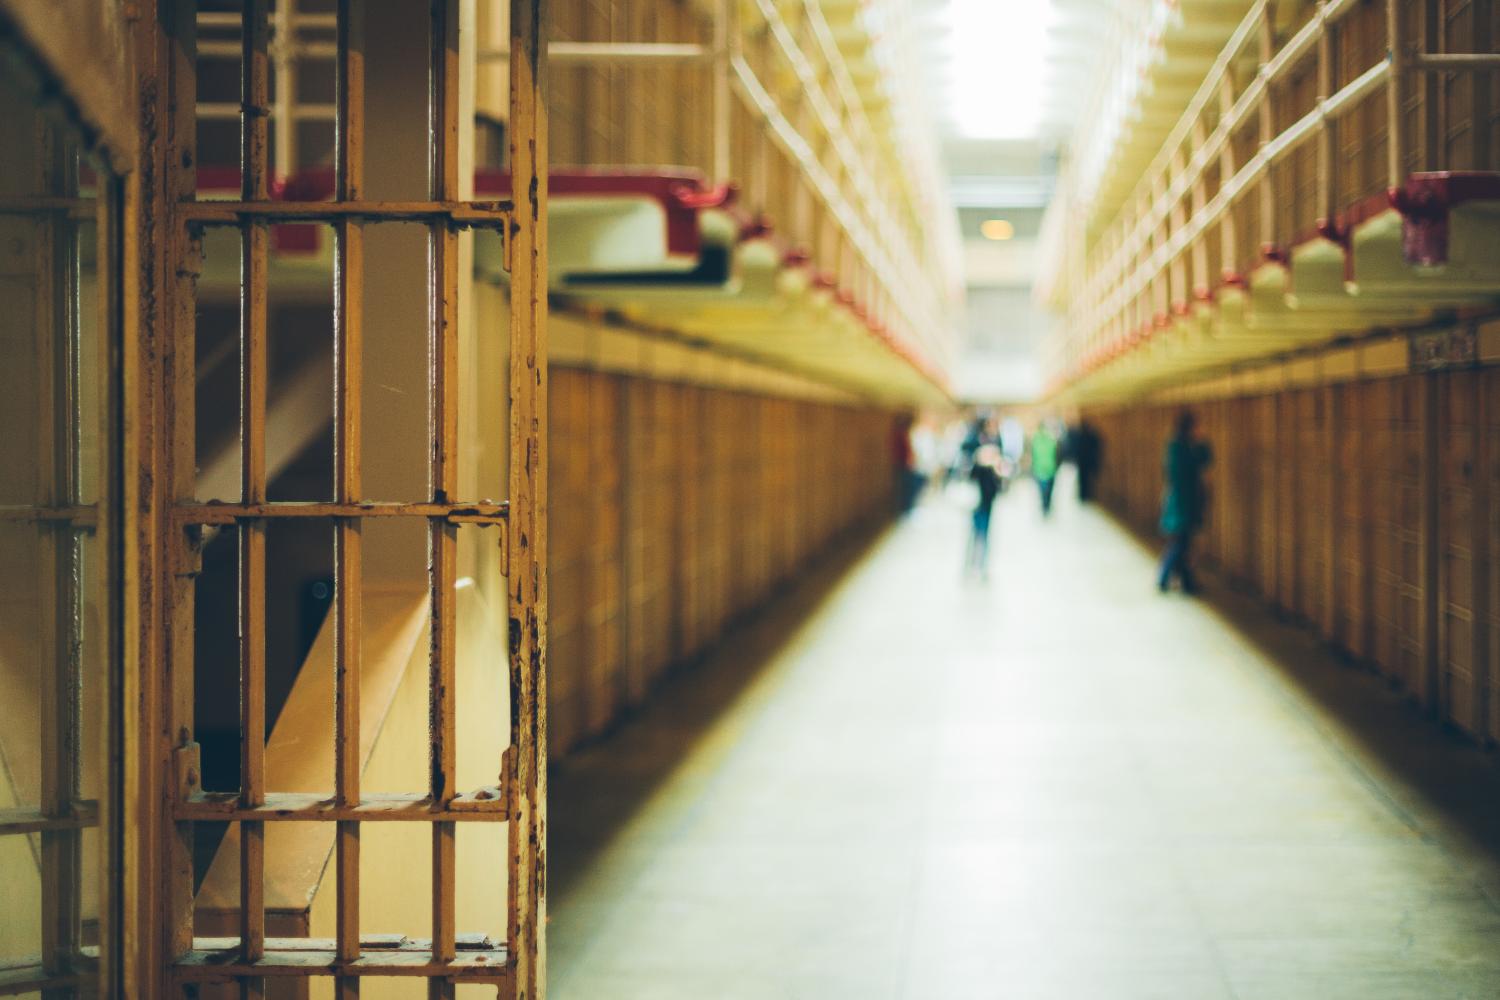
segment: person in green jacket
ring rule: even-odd
[[[1183,411],[1178,417],[1175,434],[1166,447],[1163,468],[1165,490],[1159,527],[1169,541],[1161,560],[1158,587],[1161,592],[1169,590],[1173,574],[1179,576],[1184,593],[1192,593],[1195,588],[1190,562],[1192,537],[1202,524],[1205,504],[1203,471],[1212,461],[1210,446],[1195,438],[1195,418],[1191,412]]]
[[[1058,441],[1045,421],[1038,425],[1031,439],[1029,447],[1031,473],[1039,487],[1042,513],[1044,517],[1050,514],[1053,489],[1058,466]]]

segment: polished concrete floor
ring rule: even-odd
[[[1043,525],[1029,483],[1001,499],[990,583],[960,575],[966,517],[961,496],[932,497],[904,524],[785,595],[764,617],[727,640],[722,653],[671,681],[654,704],[615,735],[557,765],[551,787],[549,967],[553,996],[569,1000],[784,998],[1237,998],[1249,1000],[1500,997],[1500,765],[1433,725],[1374,678],[1339,663],[1314,641],[1211,583],[1205,601],[1154,592],[1151,554],[1101,512],[1066,502]]]

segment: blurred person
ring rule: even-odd
[[[972,467],[978,450],[992,439],[989,416],[983,411],[976,411],[970,420],[959,448],[960,457],[965,472]]]
[[[1031,473],[1039,488],[1042,514],[1045,518],[1051,511],[1053,489],[1058,466],[1059,452],[1058,440],[1046,421],[1042,421],[1033,434],[1029,446]]]
[[[1191,543],[1203,520],[1205,501],[1203,471],[1212,461],[1211,448],[1195,437],[1195,417],[1186,409],[1178,416],[1174,435],[1166,447],[1163,468],[1165,490],[1159,527],[1169,541],[1161,559],[1158,587],[1162,593],[1169,591],[1173,574],[1179,577],[1183,592],[1190,594],[1196,590],[1190,562]]]
[[[989,536],[993,506],[1003,487],[1002,469],[1004,458],[997,444],[983,444],[976,452],[969,476],[978,488],[977,502],[972,515],[972,528],[965,556],[965,572],[976,571],[981,578],[988,579]]]
[[[1006,459],[1012,466],[1019,466],[1025,454],[1026,437],[1024,427],[1019,419],[1013,416],[1008,416],[999,424],[997,440]]]
[[[1078,500],[1085,503],[1092,501],[1094,494],[1094,483],[1099,470],[1102,452],[1102,442],[1095,428],[1084,417],[1070,435],[1070,448],[1077,473]]]
[[[936,474],[939,466],[939,445],[937,435],[928,418],[923,417],[913,425],[910,432],[910,447],[913,475],[911,486],[913,493],[908,509],[914,506]]]
[[[916,496],[912,486],[914,474],[914,459],[911,444],[911,421],[907,419],[898,419],[893,423],[891,437],[892,460],[897,482],[896,496],[898,513],[903,516],[909,512]]]

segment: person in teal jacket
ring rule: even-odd
[[[1205,502],[1203,471],[1213,460],[1209,446],[1195,438],[1195,420],[1191,412],[1185,411],[1178,416],[1175,434],[1166,447],[1163,468],[1165,489],[1159,527],[1169,541],[1161,560],[1158,587],[1163,592],[1169,590],[1173,574],[1179,576],[1184,593],[1192,593],[1195,588],[1190,562],[1191,542],[1203,521]]]
[[[1039,487],[1042,513],[1044,517],[1050,514],[1053,488],[1058,467],[1058,441],[1046,423],[1042,422],[1033,434],[1029,446],[1031,473]]]

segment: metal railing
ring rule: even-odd
[[[1384,14],[1385,52],[1381,58],[1340,78],[1338,35],[1347,19],[1364,5],[1355,0],[1327,0],[1277,49],[1273,2],[1257,0],[1235,31],[1116,219],[1094,240],[1086,258],[1086,276],[1051,352],[1054,388],[1070,383],[1149,336],[1163,318],[1226,283],[1237,284],[1259,260],[1248,260],[1237,224],[1254,225],[1264,249],[1282,249],[1297,233],[1284,231],[1273,172],[1309,143],[1316,143],[1315,193],[1318,220],[1331,221],[1342,210],[1337,146],[1339,123],[1378,95],[1385,95],[1386,185],[1400,187],[1416,154],[1417,169],[1433,169],[1436,157],[1431,149],[1413,149],[1404,90],[1418,74],[1488,72],[1500,68],[1500,56],[1489,53],[1412,52],[1403,12],[1419,5],[1386,0]],[[1277,131],[1275,92],[1311,60],[1315,60],[1317,96],[1309,110]],[[1238,88],[1235,68],[1253,48],[1258,69]],[[1253,153],[1238,157],[1237,138],[1254,129]],[[1435,116],[1435,102],[1428,101],[1419,113]],[[1209,274],[1213,256],[1219,259],[1219,274]]]
[[[552,41],[548,55],[560,65],[589,67],[698,65],[706,67],[711,81],[711,113],[701,127],[708,132],[704,146],[712,151],[710,170],[716,183],[739,178],[765,167],[736,161],[736,117],[745,113],[765,128],[752,139],[757,143],[768,140],[795,167],[842,235],[842,250],[817,263],[836,274],[841,286],[854,293],[868,313],[905,341],[945,361],[949,349],[943,337],[951,325],[945,311],[940,261],[920,227],[948,221],[923,219],[914,207],[908,216],[900,208],[913,206],[923,181],[906,169],[887,174],[875,169],[882,149],[832,32],[818,4],[810,0],[791,5],[800,23],[789,21],[786,3],[752,0],[747,11],[760,19],[751,33],[770,47],[760,50],[796,81],[796,88],[774,87],[745,44],[747,32],[742,12],[726,0],[712,5],[711,44],[633,41]],[[504,60],[505,50],[480,50],[479,60]],[[793,238],[806,239],[810,234],[793,232]]]

